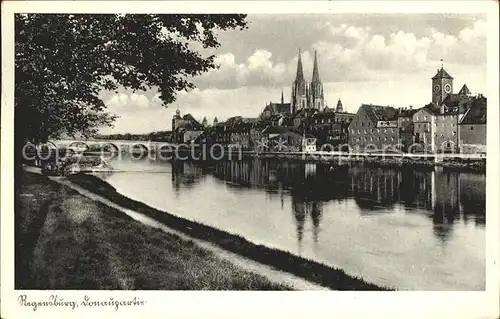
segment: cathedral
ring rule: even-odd
[[[291,93],[291,98],[290,103],[284,103],[283,92],[281,96],[281,103],[275,103],[271,102],[267,104],[261,114],[261,118],[265,119],[277,114],[285,114],[294,115],[301,110],[306,109],[321,111],[325,111],[325,103],[324,98],[323,85],[320,79],[317,57],[317,53],[315,52],[312,78],[310,82],[307,82],[304,77],[300,48],[299,50],[297,68],[295,79],[292,84]]]
[[[319,76],[319,71],[317,59],[317,54],[315,51],[313,70],[312,78],[310,83],[307,83],[304,78],[301,55],[301,51],[299,51],[296,77],[292,84],[291,105],[291,112],[292,114],[299,110],[307,108],[313,109],[317,109],[318,111],[322,111],[324,107],[324,101],[323,86]]]

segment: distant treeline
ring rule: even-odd
[[[159,131],[145,134],[132,134],[128,133],[124,134],[119,134],[99,135],[95,136],[96,139],[119,140],[125,140],[146,141],[167,142],[171,142],[172,138],[172,131]]]

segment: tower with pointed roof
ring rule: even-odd
[[[205,117],[203,117],[202,124],[204,127],[207,127],[208,123],[207,122],[207,118]]]
[[[466,84],[464,84],[458,94],[463,96],[467,96],[471,95],[471,93],[469,89]]]
[[[340,97],[337,103],[336,110],[335,112],[339,113],[343,113],[344,112],[342,103],[340,99]]]
[[[438,107],[444,99],[445,99],[447,95],[453,93],[453,78],[448,74],[441,64],[441,68],[437,70],[436,75],[432,79],[432,103]]]
[[[296,77],[292,85],[292,90],[291,103],[292,113],[295,113],[298,109],[306,108],[308,103],[307,92],[307,86],[306,82],[304,78],[300,48],[299,48],[297,68]]]
[[[216,116],[213,121],[213,126],[217,126],[218,122],[218,118]]]
[[[313,72],[311,81],[310,85],[309,96],[310,94],[309,103],[310,103],[309,107],[321,110],[324,108],[324,103],[323,86],[319,75],[319,71],[317,59],[317,54],[315,50],[314,61]]]

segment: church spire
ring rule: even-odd
[[[301,54],[301,49],[299,48],[298,58],[297,71],[296,76],[296,80],[297,82],[301,82],[304,81],[303,69],[302,65]]]
[[[281,96],[281,104],[284,104],[284,98],[283,91],[282,89]]]
[[[317,61],[317,53],[315,50],[314,63],[312,79],[312,82],[320,82],[319,73],[319,71]]]
[[[341,113],[343,112],[343,107],[340,97],[339,98],[337,103],[336,112]]]
[[[314,58],[314,62],[312,79],[309,88],[309,95],[308,93],[309,101],[309,107],[321,110],[324,108],[324,101],[323,86],[320,79],[319,75],[319,71],[317,59],[317,53],[315,50]]]

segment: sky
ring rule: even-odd
[[[102,92],[101,96],[109,111],[119,116],[113,127],[100,129],[102,134],[121,133],[144,133],[171,129],[171,119],[178,107],[182,115],[190,113],[199,120],[206,116],[210,124],[215,116],[222,121],[232,116],[257,117],[267,103],[280,101],[283,90],[286,103],[290,101],[292,83],[296,73],[298,50],[301,49],[306,82],[311,79],[314,52],[317,52],[320,77],[323,83],[326,105],[334,107],[340,97],[345,110],[354,114],[362,103],[368,103],[401,107],[421,107],[431,101],[431,79],[442,64],[454,79],[454,93],[458,92],[464,83],[474,93],[484,93],[486,89],[486,16],[465,14],[263,14],[248,16],[248,29],[219,32],[218,36],[221,46],[215,50],[208,52],[217,56],[216,61],[221,67],[193,79],[196,89],[178,92],[177,100],[166,108],[162,106],[156,91],[134,92],[123,89],[117,93]]]

